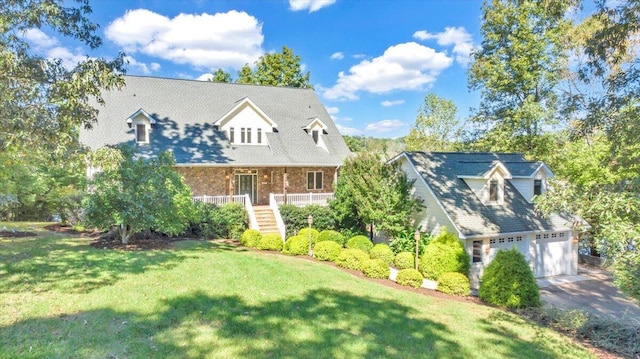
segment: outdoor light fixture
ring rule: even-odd
[[[132,119],[130,118],[129,117],[126,121],[129,128],[133,127],[132,126]]]

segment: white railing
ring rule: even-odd
[[[286,239],[286,228],[283,220],[279,210],[278,204],[273,193],[270,193],[269,198],[269,205],[274,215],[279,232],[284,243]]]
[[[286,194],[286,203],[301,207],[309,205],[319,205],[324,206],[328,205],[328,201],[334,198],[334,193],[300,193],[298,194]],[[278,206],[285,203],[285,194],[273,194],[275,200]]]
[[[230,196],[226,195],[212,196],[208,196],[204,195],[202,196],[193,196],[193,200],[207,203],[211,203],[216,205],[220,205],[233,202],[245,204],[248,195],[236,195]]]
[[[260,230],[259,226],[250,198],[248,194],[244,194],[245,198],[244,202],[245,208],[249,216],[250,221],[249,225],[250,224],[249,228],[253,229]]]

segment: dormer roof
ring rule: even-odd
[[[274,121],[248,97],[244,97],[236,102],[235,106],[226,113],[216,121],[214,122],[214,126],[221,127],[228,121],[234,117],[244,108],[249,107],[273,128],[277,128],[276,122]]]
[[[501,160],[494,160],[492,161],[459,161],[458,164],[457,177],[463,179],[467,178],[472,179],[489,179],[498,171],[504,179],[512,179],[512,174]]]
[[[151,124],[156,124],[156,121],[154,117],[147,113],[144,109],[140,108],[139,109],[129,116],[126,120],[127,124],[131,124],[135,118],[141,115],[145,117]]]
[[[302,128],[307,132],[312,130],[312,129],[316,127],[320,127],[323,131],[326,131],[328,127],[327,126],[324,122],[322,122],[319,118],[315,117],[315,118],[308,119],[308,124]]]

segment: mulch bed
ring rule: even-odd
[[[153,232],[136,233],[130,240],[128,244],[123,244],[116,236],[115,232],[110,232],[106,233],[103,233],[94,241],[89,244],[92,247],[100,249],[108,249],[132,251],[153,250],[158,250],[171,249],[173,242],[188,240],[194,238],[178,237],[169,237],[165,235]]]
[[[84,237],[97,237],[104,232],[94,230],[90,230],[80,231],[76,230],[71,226],[63,225],[59,223],[54,223],[56,224],[51,224],[44,227],[46,230],[57,233],[63,234],[74,235]]]
[[[14,231],[0,231],[0,237],[9,238],[18,238],[33,237],[37,236],[37,234],[32,232]]]

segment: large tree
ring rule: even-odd
[[[310,72],[304,72],[301,63],[301,59],[299,55],[295,55],[290,47],[282,46],[282,52],[268,53],[260,57],[255,63],[255,70],[252,70],[247,63],[239,72],[238,75],[237,83],[245,83],[262,85],[305,88],[312,88],[309,80],[310,76]]]
[[[441,98],[431,92],[425,97],[424,102],[418,110],[416,121],[409,134],[405,139],[406,149],[409,151],[448,151],[452,149],[461,132],[461,128],[456,117],[457,112],[457,108],[453,101]]]
[[[489,149],[500,151],[518,151],[538,156],[549,148],[539,141],[545,129],[559,121],[560,110],[557,89],[567,69],[567,57],[564,46],[565,36],[571,25],[564,15],[574,1],[536,0],[486,0],[483,6],[483,20],[481,30],[483,38],[481,49],[475,53],[469,72],[470,88],[481,91],[481,104],[473,118],[479,128],[485,131],[481,136]]]
[[[213,77],[208,80],[212,82],[223,83],[231,83],[231,74],[219,68],[213,73]]]

